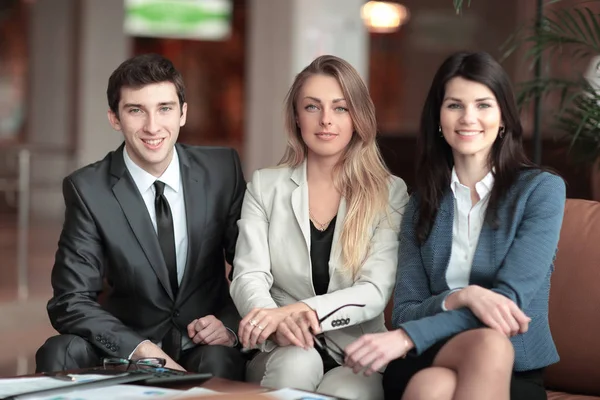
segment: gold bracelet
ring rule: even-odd
[[[408,351],[409,343],[406,332],[403,332],[403,337],[405,348],[406,349],[404,353],[401,357],[402,359],[406,358]]]

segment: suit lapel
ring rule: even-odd
[[[177,149],[180,162],[181,177],[184,196],[186,215],[186,221],[188,236],[188,248],[186,265],[179,292],[178,297],[183,295],[196,272],[198,265],[197,261],[202,247],[203,240],[202,233],[206,231],[205,229],[207,221],[207,206],[206,195],[207,191],[205,186],[204,171],[197,166],[194,169],[186,152],[181,146],[177,145]]]
[[[310,249],[310,236],[309,213],[309,206],[308,189],[306,173],[306,160],[302,165],[292,171],[291,179],[299,186],[293,190],[291,198],[292,208],[296,219],[304,237],[307,249]]]
[[[447,289],[446,274],[449,264],[451,255],[454,215],[454,197],[451,189],[448,189],[442,198],[437,217],[428,240],[427,257],[435,261],[438,260],[446,263],[442,265],[436,265],[431,272],[431,281],[438,282],[443,282]]]
[[[484,222],[478,241],[474,255],[472,266],[468,283],[483,286],[487,286],[490,284],[489,279],[490,274],[488,270],[497,268],[495,263],[496,255],[496,235],[497,231],[490,226],[487,222]]]
[[[121,207],[130,227],[144,252],[151,266],[168,295],[174,300],[174,297],[170,285],[167,268],[161,251],[157,236],[149,216],[146,210],[146,206],[131,176],[127,170],[123,158],[124,145],[122,145],[113,155],[111,159],[111,173],[116,180],[112,188],[114,194]]]

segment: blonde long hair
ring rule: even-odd
[[[389,194],[388,186],[391,175],[382,158],[376,140],[377,125],[374,105],[364,82],[356,70],[345,60],[328,54],[317,58],[297,75],[285,99],[285,125],[288,135],[287,147],[279,165],[295,168],[302,164],[307,156],[307,147],[302,138],[300,130],[296,122],[296,105],[301,88],[308,78],[318,74],[334,77],[341,87],[348,106],[354,129],[354,133],[348,145],[334,168],[334,185],[346,200],[347,212],[340,237],[342,253],[343,268],[352,273],[353,278],[357,276],[369,252],[372,228],[386,213]]]

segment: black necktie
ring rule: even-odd
[[[170,283],[174,296],[177,295],[178,290],[177,267],[173,220],[171,210],[168,202],[164,194],[165,183],[156,180],[154,184],[156,194],[155,205],[158,239],[168,271]],[[162,340],[162,347],[166,354],[174,360],[178,361],[181,350],[181,334],[178,328],[173,324]]]
[[[177,268],[173,219],[169,204],[164,194],[165,183],[157,180],[154,184],[156,192],[155,205],[157,228],[158,239],[168,271],[170,283],[174,296],[176,296],[178,288]]]

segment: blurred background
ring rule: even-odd
[[[97,160],[122,143],[121,133],[113,131],[107,121],[106,83],[111,72],[127,57],[148,52],[160,53],[171,59],[185,78],[189,118],[179,137],[182,143],[235,147],[240,154],[247,178],[255,169],[275,164],[281,156],[286,142],[282,114],[283,99],[295,75],[318,55],[333,54],[346,59],[356,67],[369,86],[377,111],[380,146],[390,169],[410,185],[415,181],[413,164],[420,111],[434,73],[444,58],[458,50],[485,50],[500,60],[516,84],[541,76],[582,77],[589,69],[593,54],[574,59],[559,52],[536,69],[528,52],[536,43],[518,43],[505,59],[507,39],[536,25],[541,5],[545,16],[575,6],[576,1],[507,0],[473,0],[458,13],[452,0],[406,0],[390,2],[367,2],[363,0],[0,0],[0,375],[24,374],[34,371],[33,354],[52,332],[44,307],[51,294],[50,275],[64,211],[61,189],[62,178],[77,168]],[[548,95],[536,106],[534,101],[523,106],[523,121],[526,128],[526,146],[533,159],[557,170],[568,182],[568,197],[600,199],[600,185],[594,156],[583,163],[569,151],[573,133],[556,128],[557,95]]]

